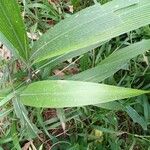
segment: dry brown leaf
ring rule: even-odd
[[[73,13],[74,12],[73,5],[68,6],[69,10],[68,8],[69,12]]]
[[[79,68],[75,67],[70,67],[66,69],[66,72],[73,75],[73,74],[77,74],[79,72]]]
[[[59,77],[62,78],[65,76],[65,73],[57,69],[53,71],[54,75]]]
[[[8,50],[8,48],[6,46],[3,45],[3,46],[1,45],[1,48],[0,48],[0,56],[2,59],[4,59],[4,60],[10,60],[12,56],[10,50]],[[0,43],[1,44],[1,43]]]
[[[30,141],[26,143],[25,144],[22,148],[22,150],[28,150],[31,145],[31,141]]]
[[[48,0],[48,2],[58,4],[59,2],[59,0]]]
[[[27,32],[27,36],[31,39],[34,40],[38,40],[39,38],[39,36],[35,33],[33,33]]]
[[[148,65],[149,65],[149,61],[147,56],[143,54],[143,61]]]
[[[2,79],[3,75],[3,73],[4,72],[0,71],[0,79]]]

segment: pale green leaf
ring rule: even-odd
[[[73,51],[79,50],[85,48],[87,48],[92,45],[97,45],[100,43],[122,34],[138,28],[146,25],[150,24],[150,1],[146,0],[133,1],[127,1],[121,4],[122,0],[119,0],[117,6],[115,1],[110,3],[110,5],[105,5],[101,6],[97,5],[89,7],[70,17],[61,22],[51,29],[45,34],[36,42],[34,44],[32,53],[31,58],[34,62],[38,62],[45,59],[59,55]]]
[[[14,93],[11,93],[7,95],[7,96],[0,100],[0,107],[1,107],[12,99],[15,95]]]
[[[89,69],[74,76],[69,79],[73,80],[90,81],[94,82],[98,82],[102,81],[112,75],[116,72],[122,67],[131,59],[137,56],[138,55],[143,53],[149,50],[150,50],[150,40],[143,40],[143,41],[135,43],[136,44],[131,44],[131,45],[124,48],[120,49],[112,54],[102,61],[95,67],[91,69]]]
[[[92,45],[87,48],[85,48],[75,51],[73,51],[69,53],[58,56],[55,57],[51,59],[46,61],[40,62],[40,66],[37,68],[40,69],[48,65],[50,65],[50,67],[53,67],[66,60],[70,59],[74,57],[79,56],[87,52],[87,51],[91,51],[90,50],[95,48],[103,44],[104,44],[104,42],[96,45]]]
[[[23,90],[20,96],[20,99],[23,104],[36,107],[45,107],[56,108],[71,107],[89,105],[93,105],[101,103],[104,103],[112,101],[131,97],[140,95],[145,93],[149,93],[146,91],[138,90],[126,88],[117,87],[108,85],[93,83],[75,81],[59,80],[44,80],[46,81],[41,81],[30,84],[25,90]]]
[[[121,21],[119,16],[115,15],[111,12],[107,12],[103,11],[99,5],[96,5],[83,10],[76,14],[62,21],[53,28],[51,29],[45,34],[35,43],[33,47],[33,51],[31,57],[32,61],[34,58],[36,62],[52,57],[73,51],[85,48],[88,46],[96,44],[100,42],[101,41],[97,41],[98,40],[98,34],[102,32],[107,29],[112,29],[112,28],[117,26],[120,21]],[[92,42],[91,39],[96,41]]]

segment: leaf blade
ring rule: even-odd
[[[26,105],[37,107],[48,107],[55,108],[72,107],[88,105],[93,105],[101,103],[104,103],[116,100],[121,99],[127,98],[140,95],[141,94],[148,93],[147,91],[137,90],[112,86],[101,84],[85,82],[74,81],[60,80],[44,80],[46,81],[41,81],[30,84],[21,94],[20,97],[21,102]]]
[[[150,50],[150,40],[144,40],[142,41],[141,41],[121,49],[113,53],[105,59],[99,63],[100,64],[93,68],[92,68],[80,73],[69,78],[69,79],[73,80],[84,81],[96,82],[100,82],[112,75],[116,72],[131,59],[135,57],[140,54],[142,54],[147,51]]]
[[[50,57],[48,56],[53,57],[65,53],[67,48],[67,53],[78,49],[82,47],[83,48],[87,47],[87,40],[90,41],[89,37],[97,34],[97,31],[101,29],[104,28],[112,28],[113,26],[117,26],[118,22],[120,22],[121,21],[119,17],[114,15],[112,12],[107,13],[103,11],[99,5],[96,5],[83,10],[77,14],[74,15],[70,18],[66,19],[62,21],[53,28],[51,29],[43,36],[37,41],[33,47],[33,52],[31,56],[31,60],[32,59],[38,58],[37,62]],[[93,30],[93,33],[91,32],[94,27],[98,29],[98,30]],[[41,55],[42,53],[43,59],[41,56],[39,59],[39,55]],[[97,41],[96,43],[90,44],[92,45],[97,44]],[[81,34],[83,35],[79,36],[77,36]],[[101,25],[99,28],[99,24]],[[86,43],[85,41],[86,38]],[[44,49],[44,54],[43,52]]]
[[[1,11],[0,16],[0,41],[7,46],[7,47],[18,55],[19,54],[22,58],[27,59],[29,54],[28,53],[28,43],[27,36],[25,31],[25,27],[20,14],[19,8],[17,4],[16,0],[8,1],[10,0],[1,0],[0,3],[0,7]]]
[[[146,25],[150,23],[149,16],[150,18],[150,11],[149,9],[150,5],[150,1],[145,0],[143,1],[139,0],[141,1],[135,1],[131,3],[130,3],[123,8],[122,4],[117,10],[116,5],[116,3],[111,2],[112,9],[106,5],[97,7],[95,6],[93,6],[82,11],[63,21],[52,29],[51,29],[44,35],[39,39],[39,42],[36,42],[33,47],[33,52],[31,56],[31,60],[34,60],[34,63],[38,62],[45,59],[56,56],[73,51],[79,50],[84,48],[88,48],[91,45],[97,44],[111,39],[112,38],[118,36],[122,34],[141,27]],[[99,15],[93,24],[92,23],[90,27],[88,20],[90,16],[92,19],[98,12]],[[78,26],[76,23],[75,16],[79,16],[78,21],[82,22],[84,26]],[[70,28],[71,33],[66,33],[67,27],[71,28],[71,30]],[[60,27],[61,31],[60,34],[56,33],[56,32]],[[91,13],[92,11],[93,13],[94,14],[89,14],[89,9]],[[72,28],[76,29],[72,32]],[[83,13],[87,13],[86,15]],[[109,26],[111,23],[111,27]],[[44,46],[44,42],[46,42],[45,44]],[[103,23],[105,24],[100,24]]]

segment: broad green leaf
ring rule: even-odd
[[[141,1],[139,0],[114,0],[110,2],[105,4],[106,5],[103,5],[107,10],[111,10],[115,11],[120,10],[125,8],[130,7],[139,3]]]
[[[23,104],[36,107],[46,107],[55,108],[72,107],[88,105],[93,105],[101,103],[104,103],[116,100],[140,95],[145,93],[149,93],[146,91],[138,90],[126,88],[117,87],[108,85],[93,83],[75,81],[59,80],[44,80],[46,81],[41,81],[30,84],[25,90],[23,90],[20,96],[20,99]]]
[[[94,82],[98,82],[102,81],[112,75],[116,72],[122,67],[131,59],[137,56],[138,55],[143,53],[149,50],[150,50],[150,40],[143,40],[143,41],[135,43],[136,44],[131,44],[131,45],[121,49],[113,53],[105,59],[99,63],[99,65],[91,69],[89,69],[74,76],[69,79],[73,80],[90,81]]]
[[[0,41],[7,46],[7,48],[14,52],[15,54],[19,55],[23,58],[27,60],[29,55],[28,52],[28,43],[26,34],[25,29],[25,27],[21,17],[21,13],[20,13],[18,5],[16,0],[0,0],[0,11],[1,9],[0,16]]]
[[[62,21],[53,28],[51,29],[45,34],[36,42],[34,44],[32,53],[31,58],[34,62],[38,62],[45,59],[59,55],[73,51],[79,50],[85,48],[87,48],[92,45],[98,44],[105,41],[109,40],[114,37],[146,25],[150,24],[150,1],[146,0],[133,1],[127,1],[121,4],[122,0],[118,1],[118,6],[115,1],[110,3],[110,5],[106,5],[100,6],[98,4],[85,9],[74,15]]]
[[[90,45],[93,45],[99,43],[99,40],[97,43],[97,37],[100,32],[103,32],[104,29],[112,29],[112,28],[117,26],[121,21],[119,16],[115,15],[111,12],[106,12],[100,8],[102,7],[98,5],[95,5],[93,6],[81,11],[78,13],[62,21],[53,28],[51,29],[35,43],[33,47],[33,51],[31,57],[32,61],[34,58],[36,62],[52,57],[73,51],[80,49],[85,48]],[[92,42],[91,39],[95,39],[96,37],[96,42]]]
[[[50,67],[53,67],[59,64],[64,61],[74,57],[79,56],[87,52],[87,51],[91,51],[89,50],[94,49],[99,46],[103,44],[104,44],[104,42],[96,45],[92,45],[87,48],[85,48],[75,51],[73,51],[69,53],[58,56],[55,57],[49,60],[40,62],[39,65],[38,70],[45,67],[46,66],[50,65]]]

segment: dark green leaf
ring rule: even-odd
[[[0,16],[0,41],[7,46],[8,49],[14,52],[14,53],[19,55],[23,58],[27,60],[29,55],[28,52],[28,43],[25,28],[24,24],[21,17],[21,12],[20,14],[19,8],[17,4],[16,0],[0,0],[0,11],[1,9]]]

